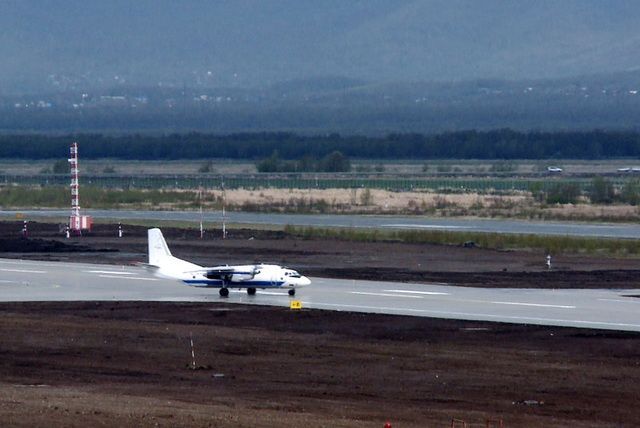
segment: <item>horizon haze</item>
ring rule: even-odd
[[[629,0],[500,1],[444,0],[377,0],[355,1],[323,0],[223,1],[115,0],[108,2],[93,0],[5,0],[0,18],[0,95],[69,90],[85,90],[123,86],[163,86],[264,88],[283,82],[311,79],[338,78],[367,83],[447,82],[481,79],[544,79],[638,70],[640,66],[640,34],[636,28],[640,18],[640,3]]]

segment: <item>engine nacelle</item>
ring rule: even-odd
[[[228,283],[234,283],[247,281],[252,280],[259,271],[258,269],[252,267],[247,269],[241,269],[237,270],[229,269],[211,270],[206,273],[206,277],[209,279],[219,279],[224,281]]]

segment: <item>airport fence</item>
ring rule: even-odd
[[[81,185],[105,188],[130,189],[231,189],[243,188],[248,189],[272,188],[291,189],[325,189],[336,188],[349,189],[358,188],[381,189],[393,191],[433,190],[455,193],[475,192],[486,193],[494,193],[520,191],[547,191],[560,184],[572,184],[584,191],[588,190],[592,184],[592,179],[587,177],[544,177],[506,178],[450,177],[411,175],[383,175],[377,176],[353,174],[256,174],[221,175],[217,174],[153,175],[121,175],[113,174],[91,175],[86,174],[80,177]],[[0,184],[9,185],[64,186],[69,185],[69,176],[65,174],[36,174],[32,175],[0,174]],[[621,177],[609,178],[614,186],[621,187],[633,178]]]

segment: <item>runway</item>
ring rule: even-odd
[[[432,218],[421,216],[332,215],[273,214],[236,212],[227,212],[225,216],[228,223],[254,225],[258,224],[282,226],[286,225],[324,227],[371,228],[409,230],[443,230],[497,233],[548,235],[565,235],[591,237],[623,238],[640,239],[640,224],[594,224],[575,222],[542,222],[492,219],[462,219]],[[200,214],[194,211],[170,211],[84,210],[84,214],[91,215],[97,219],[108,219],[116,221],[137,220],[165,220],[192,222],[195,224],[200,221]],[[68,210],[27,210],[19,212],[28,220],[47,217],[68,217]],[[205,212],[203,218],[206,223],[221,223],[222,212]],[[0,211],[0,216],[15,218],[16,211]]]
[[[640,294],[640,290],[565,290],[493,289],[458,287],[441,284],[420,284],[312,278],[312,285],[298,290],[297,298],[305,308],[469,320],[474,320],[615,330],[640,331],[640,299],[626,296]],[[224,302],[288,307],[291,299],[284,290],[259,290],[257,296],[248,296],[244,290],[232,290],[228,299],[219,298],[217,289],[195,288],[174,281],[154,277],[142,267],[28,261],[0,259],[0,301],[135,301]]]

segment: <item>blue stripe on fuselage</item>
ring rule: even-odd
[[[253,275],[254,273],[255,272],[250,272],[230,271],[223,271],[211,270],[206,272],[209,272],[207,273],[226,275]]]
[[[284,285],[284,281],[278,281],[274,282],[270,281],[244,281],[242,282],[225,283],[226,287],[231,288],[265,287],[263,288],[272,287],[280,287]],[[224,281],[220,280],[183,280],[183,282],[189,285],[197,286],[212,287],[222,287]]]

